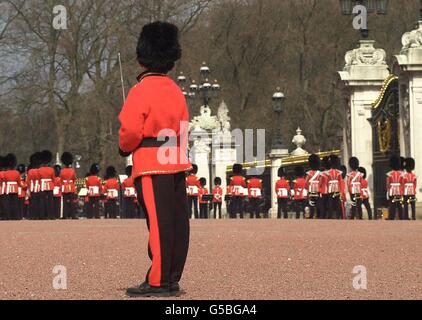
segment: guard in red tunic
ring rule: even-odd
[[[115,219],[117,218],[118,208],[117,204],[119,196],[119,190],[120,188],[118,180],[116,178],[117,174],[116,170],[113,166],[109,166],[106,170],[105,181],[103,191],[106,197],[105,208],[105,218],[108,219],[108,218]]]
[[[40,177],[41,188],[40,210],[40,215],[41,219],[48,219],[53,220],[55,219],[53,198],[54,182],[55,174],[54,169],[49,165],[52,161],[52,154],[49,150],[45,150],[41,152],[41,166],[38,170]]]
[[[248,194],[249,204],[251,212],[251,218],[260,218],[260,205],[262,198],[262,193],[263,195],[262,188],[263,190],[262,184],[262,180],[257,177],[252,177],[252,178],[248,180],[247,186],[248,190]]]
[[[19,207],[20,216],[26,219],[28,219],[28,215],[27,204],[26,199],[27,201],[27,195],[26,188],[27,190],[26,181],[26,166],[23,164],[19,164],[21,165],[18,165],[17,169],[21,177],[21,185],[18,189]]]
[[[340,165],[340,159],[335,155],[331,155],[329,159],[330,169],[325,172],[328,188],[328,211],[327,218],[342,219],[341,198],[341,185],[343,180],[342,177],[342,173],[340,169],[339,171]]]
[[[0,220],[7,220],[7,211],[5,205],[5,199],[6,195],[5,191],[6,187],[6,183],[4,177],[4,171],[6,170],[5,159],[4,157],[0,155]]]
[[[27,182],[26,181],[27,189],[29,196],[29,218],[33,220],[40,219],[41,199],[41,180],[39,172],[39,167],[41,163],[41,154],[38,152],[31,155],[30,159],[30,163],[28,167]]]
[[[365,168],[359,166],[358,171],[362,174],[361,189],[361,193],[362,203],[366,209],[367,211],[368,219],[371,220],[373,219],[372,210],[369,200],[370,198],[370,192],[367,179],[367,172]]]
[[[291,190],[290,183],[291,182],[286,179],[286,174],[284,169],[285,168],[281,167],[278,169],[278,176],[279,178],[276,182],[275,186],[275,190],[277,197],[278,209],[277,214],[277,218],[281,220],[283,212],[283,215],[284,219],[288,219],[288,204]]]
[[[17,162],[16,156],[13,154],[8,154],[5,158],[5,163],[8,169],[4,172],[4,176],[3,178],[6,184],[6,188],[5,192],[6,196],[6,206],[8,217],[12,220],[22,220],[22,212],[20,211],[19,198],[18,196],[19,192],[19,188],[22,188],[24,186],[19,171],[16,170]]]
[[[92,220],[93,218],[98,219],[100,218],[100,200],[102,192],[102,188],[103,188],[101,179],[98,177],[99,171],[100,173],[100,168],[98,164],[93,164],[90,169],[89,175],[86,179],[86,188],[88,189],[87,218]]]
[[[317,155],[313,154],[309,157],[308,161],[310,169],[307,173],[305,178],[306,182],[309,203],[310,209],[310,219],[313,219],[315,216],[315,212],[317,208],[320,208],[321,200],[321,195],[320,193],[321,189],[321,185],[323,182],[322,174],[320,170],[321,165],[320,164],[320,159]],[[321,216],[325,215],[321,209],[319,211]]]
[[[347,180],[347,184],[352,204],[351,213],[351,219],[354,220],[355,218],[361,220],[363,219],[362,212],[362,202],[361,191],[363,176],[358,170],[359,166],[359,159],[355,157],[349,158],[349,166],[352,171],[348,175]]]
[[[233,167],[233,171],[234,175],[231,179],[230,185],[232,188],[232,195],[231,202],[232,200],[231,214],[230,218],[235,219],[238,213],[241,219],[245,218],[244,217],[243,198],[244,200],[244,190],[247,186],[246,185],[246,180],[243,176],[243,168],[241,164],[235,164]]]
[[[412,216],[412,220],[416,220],[416,198],[417,182],[417,178],[413,171],[415,168],[415,160],[412,158],[407,158],[405,161],[405,171],[402,178],[402,186],[403,194],[404,210],[405,218],[410,220],[409,209],[409,205],[411,206]]]
[[[189,220],[186,189],[185,173],[193,168],[188,160],[188,127],[189,115],[185,97],[181,89],[167,74],[181,57],[181,49],[179,44],[177,27],[169,23],[155,22],[144,27],[140,36],[137,48],[138,62],[145,71],[138,77],[139,83],[130,91],[119,117],[120,122],[119,143],[123,156],[133,152],[133,175],[140,203],[146,209],[147,219],[150,233],[149,248],[152,265],[146,277],[146,281],[138,287],[128,289],[127,294],[131,296],[161,296],[178,295],[180,291],[179,282],[182,276],[189,246]]]
[[[196,219],[200,218],[199,217],[198,212],[198,201],[199,189],[201,186],[199,180],[199,179],[196,175],[198,171],[198,167],[194,164],[193,163],[192,168],[192,169],[189,173],[186,179],[186,184],[188,199],[188,206],[191,214],[190,216],[195,218]],[[192,208],[193,206],[193,210],[192,212]]]
[[[221,186],[222,182],[221,178],[217,176],[214,180],[214,186],[212,194],[213,194],[213,201],[212,199],[214,215],[216,219],[221,219],[222,217],[221,211],[222,207],[223,195],[223,190]]]
[[[306,204],[308,197],[308,192],[307,188],[308,184],[304,176],[305,172],[303,166],[296,166],[295,169],[295,174],[296,178],[293,183],[293,198],[295,205],[296,219],[300,219],[301,211],[303,214],[303,218],[305,218],[305,210]]]
[[[55,176],[53,181],[54,185],[53,192],[53,205],[54,215],[55,219],[59,219],[61,218],[62,206],[62,189],[61,191],[62,184],[60,176],[61,169],[61,165],[55,165],[54,168]]]
[[[347,174],[347,170],[346,166],[342,165],[341,164],[340,169],[342,173],[342,180],[340,185],[341,201],[342,218],[343,220],[347,220],[347,216],[346,203],[347,199],[346,194],[346,184]]]
[[[125,172],[128,178],[123,181],[121,188],[123,192],[123,218],[127,219],[131,219],[136,218],[136,208],[137,204],[136,199],[137,196],[134,181],[132,177],[132,172],[133,166],[127,166]]]
[[[61,157],[61,161],[64,167],[60,173],[61,183],[61,187],[63,202],[63,219],[76,219],[76,204],[77,198],[76,179],[77,181],[76,173],[73,167],[72,167],[74,159],[72,154],[68,152],[64,152]]]
[[[330,196],[328,188],[328,182],[329,178],[327,173],[331,167],[330,160],[330,156],[325,156],[322,160],[320,170],[321,174],[320,179],[320,199],[319,204],[317,207],[317,219],[332,219],[330,208]]]
[[[390,158],[390,165],[391,171],[387,173],[387,194],[389,202],[389,216],[388,220],[395,220],[398,215],[400,220],[403,220],[403,216],[402,205],[403,198],[402,181],[403,174],[401,170],[401,160],[399,156],[394,156]]]
[[[201,188],[200,186],[198,196],[200,213],[199,215],[200,219],[208,219],[209,215],[208,214],[209,205],[209,201],[203,198],[210,193],[206,187],[207,181],[205,178],[200,178],[200,182]]]

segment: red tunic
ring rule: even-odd
[[[57,198],[60,198],[62,195],[62,182],[60,177],[55,177],[54,180],[53,196]]]
[[[19,192],[19,187],[22,187],[22,180],[20,174],[17,170],[8,170],[3,172],[3,180],[5,184],[5,194],[18,194]]]
[[[368,186],[368,182],[367,180],[362,178],[361,185],[361,196],[363,200],[369,199],[370,195]]]
[[[49,167],[42,167],[38,169],[38,170],[40,177],[41,187],[41,191],[53,191],[54,187],[54,183],[55,173],[53,168]]]
[[[135,200],[137,196],[133,178],[132,177],[128,177],[130,178],[125,179],[122,184],[123,193],[125,198],[135,198]]]
[[[294,181],[294,200],[303,200],[307,199],[307,187],[308,183],[307,182],[304,178],[299,178]]]
[[[361,186],[363,178],[363,174],[357,171],[352,171],[347,177],[347,184],[349,192],[352,195],[357,194],[361,194]]]
[[[248,197],[251,198],[261,198],[262,196],[262,180],[255,178],[253,178],[248,181]]]
[[[102,190],[102,184],[100,178],[96,176],[88,176],[86,179],[86,186],[88,189],[88,197],[100,197]]]
[[[341,193],[341,185],[343,180],[341,171],[336,169],[331,169],[326,172],[325,176],[327,180],[328,186],[328,194],[339,193]]]
[[[232,188],[232,193],[231,191],[232,196],[244,196],[244,194],[243,189],[246,188],[246,181],[244,177],[242,176],[233,176],[231,179],[230,185]]]
[[[320,178],[320,188],[319,192],[323,195],[330,193],[329,190],[329,180],[331,179],[328,171],[324,171],[326,172],[322,172]],[[340,176],[341,178],[341,175]]]
[[[112,178],[107,180],[106,179],[104,186],[103,191],[106,196],[106,199],[109,200],[116,200],[118,197],[119,183],[116,178]]]
[[[291,191],[290,184],[290,182],[284,178],[281,178],[276,182],[275,189],[276,194],[278,199],[288,199]]]
[[[31,169],[28,171],[27,178],[27,183],[28,189],[30,193],[31,194],[40,192],[41,188],[40,179],[39,169]]]
[[[402,182],[401,180],[402,185],[403,195],[406,196],[414,196],[416,195],[417,185],[417,179],[416,175],[412,172],[405,172],[402,177]]]
[[[209,194],[208,189],[206,188],[201,187],[199,190],[199,194],[198,192],[199,198],[199,204],[208,204],[209,202],[202,199],[202,196],[205,195]]]
[[[71,193],[76,193],[76,174],[74,169],[72,168],[65,168],[61,170],[60,176],[62,183],[62,191],[64,194]]]
[[[399,196],[403,196],[402,183],[402,172],[400,171],[390,171],[387,175],[387,190],[389,197]]]
[[[306,187],[309,193],[312,194],[319,194],[321,190],[321,183],[322,175],[320,171],[319,171],[312,170],[307,172],[306,179]]]
[[[130,91],[126,101],[119,116],[121,127],[119,133],[119,142],[121,150],[125,152],[133,152],[133,178],[146,175],[167,174],[189,171],[192,167],[187,156],[189,115],[185,97],[179,87],[171,78],[166,76],[155,75],[153,76],[145,76]],[[177,146],[156,148],[157,147],[137,148],[144,138],[155,138],[159,136],[177,137],[178,142]]]
[[[4,171],[0,171],[0,195],[4,195],[5,193],[5,187],[6,185],[4,179]]]
[[[199,180],[196,175],[192,174],[191,174],[186,178],[186,182],[187,192],[188,196],[198,196],[199,192],[199,188],[201,188],[201,186]]]
[[[222,203],[223,199],[223,189],[219,186],[215,186],[213,189],[213,203]]]

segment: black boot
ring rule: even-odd
[[[135,288],[131,288],[127,289],[126,294],[131,297],[169,297],[170,295],[170,289],[167,287],[153,287],[148,284],[146,282]]]

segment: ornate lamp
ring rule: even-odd
[[[286,148],[283,142],[282,135],[282,122],[283,104],[285,100],[285,97],[280,88],[278,87],[273,95],[272,99],[273,103],[273,111],[275,112],[276,116],[277,126],[273,142],[273,149],[278,150],[282,149],[286,149]]]

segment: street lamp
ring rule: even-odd
[[[280,88],[278,87],[273,95],[272,99],[273,103],[273,111],[275,112],[276,116],[277,127],[275,133],[273,141],[273,146],[272,148],[276,150],[286,149],[286,148],[283,142],[282,131],[282,122],[283,104],[285,100],[285,97]]]

